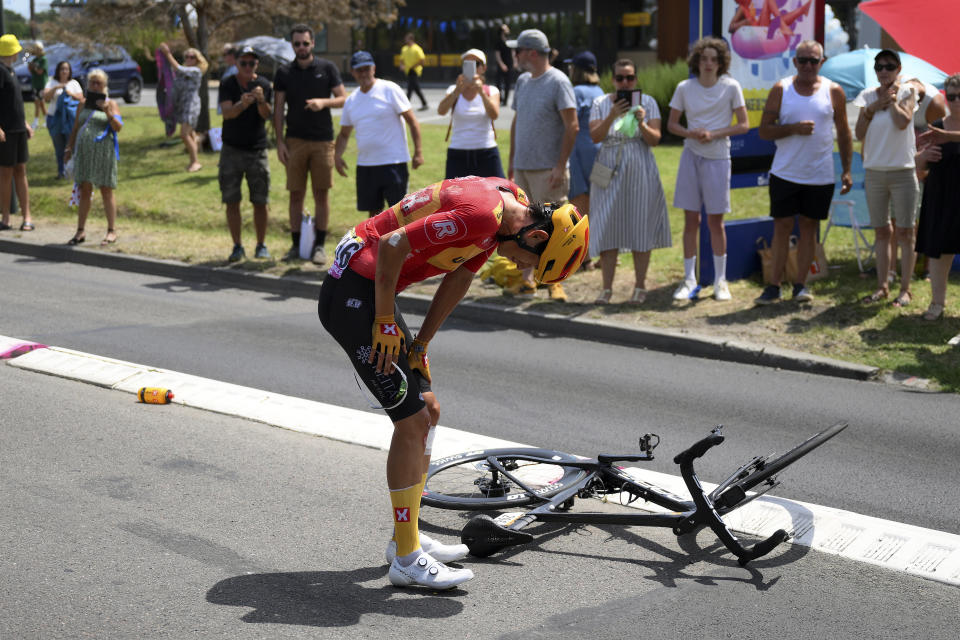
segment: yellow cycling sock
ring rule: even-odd
[[[425,485],[427,477],[427,473],[423,473],[419,486],[421,491],[420,490],[420,495],[422,495],[422,491]],[[396,526],[391,539],[394,541],[397,541],[396,530]],[[419,530],[418,532],[418,538],[419,536]],[[419,504],[418,507],[419,510]]]
[[[420,548],[419,540],[418,523],[420,500],[422,492],[422,484],[418,483],[404,489],[390,491],[390,496],[393,509],[393,517],[395,526],[394,535],[398,545],[397,552],[398,557],[409,555]]]

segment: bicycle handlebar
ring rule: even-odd
[[[674,457],[674,463],[680,465],[690,462],[704,455],[706,451],[724,441],[724,436],[717,434],[711,434],[684,451]]]
[[[688,523],[678,528],[689,530],[690,526],[703,525],[708,526],[728,549],[737,556],[739,565],[744,566],[752,560],[764,556],[790,537],[785,530],[779,529],[769,537],[749,547],[745,547],[732,533],[723,521],[701,486],[693,466],[693,462],[711,448],[723,442],[724,437],[715,431],[675,457],[674,462],[680,466],[681,475],[690,493],[696,507],[696,511]]]

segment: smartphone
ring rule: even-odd
[[[87,92],[86,97],[85,107],[88,109],[92,109],[97,110],[101,108],[97,104],[98,101],[106,100],[106,96],[104,93],[94,92]]]
[[[472,81],[477,72],[477,64],[475,60],[464,60],[462,73],[467,81]]]
[[[631,106],[640,106],[641,102],[642,91],[638,89],[632,90],[617,90],[616,101],[624,100]]]

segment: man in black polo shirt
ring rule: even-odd
[[[293,245],[283,260],[293,260],[299,258],[300,230],[305,199],[307,176],[309,172],[314,197],[316,238],[311,260],[317,264],[324,264],[327,258],[324,249],[329,213],[328,191],[331,187],[334,162],[333,127],[330,109],[343,106],[346,94],[338,69],[331,62],[313,56],[314,40],[312,31],[307,25],[297,24],[291,28],[291,40],[295,54],[295,60],[279,68],[274,79],[275,100],[274,123],[277,139],[278,159],[285,165],[287,174],[287,189],[290,193],[289,216]],[[286,132],[283,127],[286,106]]]
[[[11,186],[15,185],[23,215],[23,221],[20,227],[21,231],[32,231],[35,227],[31,221],[26,170],[28,155],[27,141],[34,133],[25,120],[24,107],[19,83],[12,69],[17,53],[23,49],[14,34],[5,34],[0,39],[0,214],[3,218],[0,222],[0,230],[10,230],[11,200]]]
[[[270,178],[265,122],[271,117],[272,90],[269,82],[256,74],[259,56],[251,47],[245,47],[239,57],[236,74],[222,81],[219,90],[218,102],[223,116],[223,145],[220,156],[218,177],[223,201],[226,205],[227,224],[235,246],[228,259],[232,262],[242,260],[246,256],[241,241],[241,226],[240,205],[242,198],[242,183],[245,174],[254,211],[254,223],[257,240],[254,258],[270,258],[269,253],[264,243],[267,225]]]

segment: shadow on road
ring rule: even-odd
[[[206,594],[207,601],[214,604],[252,608],[240,618],[243,622],[284,624],[321,627],[343,627],[358,624],[362,615],[373,613],[404,618],[446,618],[460,614],[465,606],[455,598],[466,593],[460,590],[453,590],[440,595],[435,592],[417,590],[415,598],[397,597],[397,590],[384,582],[387,566],[362,568],[350,571],[319,571],[276,573],[258,573],[228,578],[214,585]],[[376,585],[368,587],[362,583],[376,581]]]

